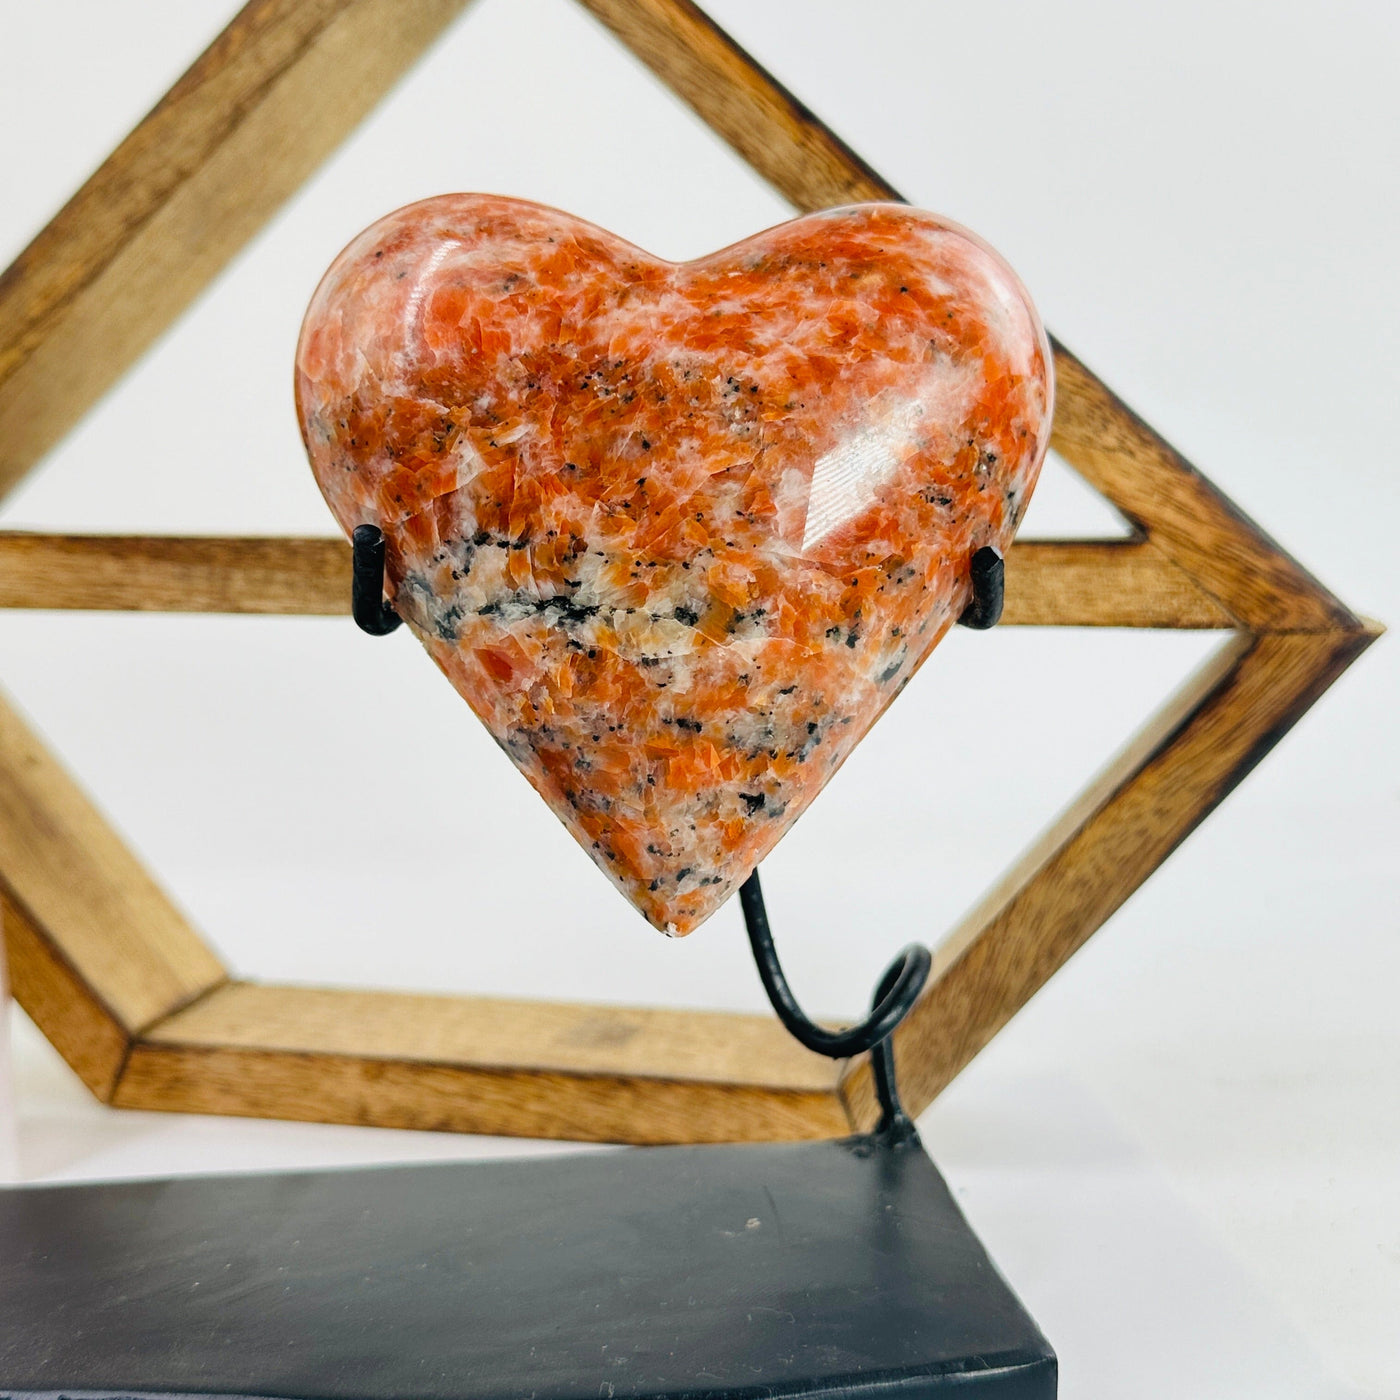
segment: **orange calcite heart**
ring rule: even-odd
[[[984,544],[1006,549],[1027,504],[1048,442],[1052,396],[1048,343],[1027,295],[1004,261],[969,233],[930,214],[891,204],[854,206],[797,219],[697,262],[669,264],[567,214],[507,198],[456,194],[398,210],[360,235],[336,260],[311,301],[297,352],[297,397],[304,439],[319,485],[344,530],[372,522],[386,533],[392,601],[449,679],[580,843],[648,920],[671,934],[691,932],[741,883],[822,787],[969,602],[969,557]]]

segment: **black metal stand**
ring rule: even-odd
[[[1004,608],[1004,560],[999,551],[991,546],[983,546],[973,553],[970,563],[970,572],[973,591],[973,598],[958,620],[960,625],[976,630],[988,630],[999,622]]]
[[[357,625],[371,636],[383,636],[392,632],[401,624],[401,619],[390,602],[384,598],[384,583],[386,548],[385,538],[378,526],[363,524],[355,528],[352,537],[352,614]]]
[[[390,603],[384,597],[385,539],[379,527],[364,523],[355,529],[352,536],[353,563],[352,612],[357,625],[369,635],[382,636],[396,630],[401,620]],[[958,620],[959,625],[978,630],[988,630],[1000,620],[1004,603],[1004,561],[999,551],[990,545],[975,550],[970,562],[973,598]]]
[[[887,968],[875,992],[869,1016],[858,1025],[834,1032],[817,1025],[802,1012],[782,971],[771,932],[757,869],[753,871],[739,891],[750,944],[765,992],[784,1027],[810,1051],[835,1059],[845,1059],[870,1051],[881,1116],[875,1134],[895,1140],[913,1135],[913,1125],[902,1107],[897,1090],[892,1034],[914,1005],[932,968],[930,950],[918,944],[909,944]],[[384,596],[385,540],[380,528],[365,523],[353,531],[353,615],[358,626],[371,636],[387,635],[402,621]],[[1004,607],[1004,559],[997,549],[986,545],[975,551],[969,564],[973,598],[958,619],[959,625],[987,631],[999,621]]]
[[[766,993],[783,1026],[806,1048],[833,1059],[850,1058],[870,1050],[881,1117],[874,1132],[881,1136],[901,1138],[912,1135],[914,1126],[899,1101],[891,1035],[914,1005],[930,973],[932,956],[926,946],[910,943],[887,968],[875,992],[870,1015],[858,1025],[835,1032],[816,1025],[802,1011],[793,996],[776,953],[758,873],[756,868],[740,888],[741,904],[752,952]]]

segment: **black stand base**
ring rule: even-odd
[[[1056,1394],[1056,1361],[1050,1348],[992,1266],[917,1139],[863,1138],[814,1144],[646,1149],[520,1161],[18,1189],[0,1192],[0,1395],[274,1397],[290,1400],[620,1400],[819,1395],[825,1400],[917,1400],[954,1391],[1010,1400],[1046,1400]]]

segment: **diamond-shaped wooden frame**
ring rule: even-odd
[[[97,1096],[118,1106],[628,1142],[759,1139],[833,1135],[872,1124],[875,1110],[865,1061],[834,1065],[799,1048],[769,1017],[272,986],[234,980],[36,737],[0,701],[0,899],[16,998]],[[1058,343],[1056,450],[1136,526],[1132,539],[1017,544],[1008,560],[1006,624],[1225,629],[1229,640],[936,950],[934,977],[896,1040],[906,1103],[920,1111],[1173,850],[1376,635],[1261,532]],[[14,485],[180,313],[463,8],[464,0],[253,0],[0,279],[0,491]],[[342,540],[66,536],[0,532],[0,607],[335,614],[349,610],[349,552]],[[898,195],[688,0],[582,0],[583,4],[801,211]]]

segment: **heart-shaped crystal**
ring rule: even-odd
[[[672,934],[692,931],[734,890],[810,802],[969,602],[969,558],[984,544],[1006,549],[1027,503],[1048,441],[1052,397],[1048,343],[1027,295],[1004,261],[971,234],[932,215],[895,204],[853,206],[798,219],[696,262],[669,264],[567,214],[507,198],[456,194],[401,209],[362,233],[337,259],[311,301],[297,353],[297,397],[305,443],[321,489],[345,531],[369,522],[385,531],[393,602],[450,680],[566,826],[649,921]]]

